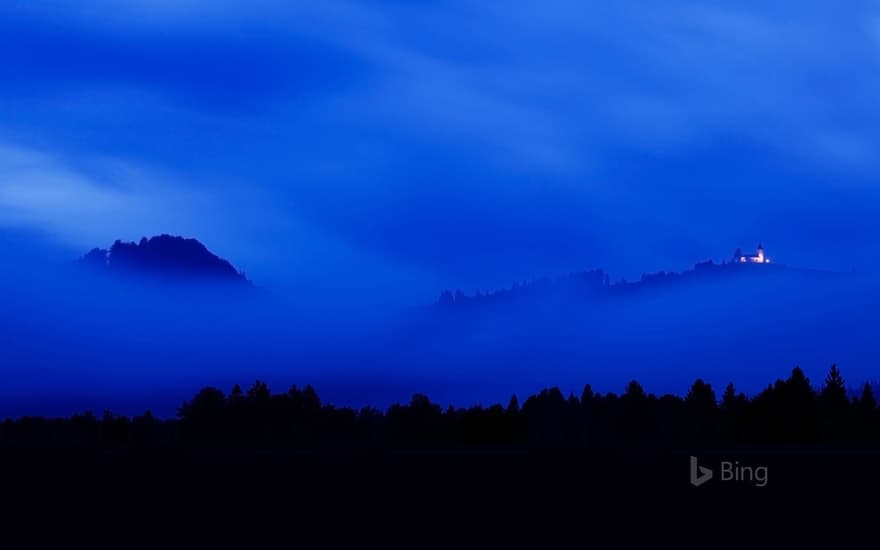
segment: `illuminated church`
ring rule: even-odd
[[[770,259],[765,255],[765,251],[763,245],[759,243],[756,253],[754,255],[748,254],[744,254],[739,248],[735,251],[733,261],[739,263],[770,263]]]

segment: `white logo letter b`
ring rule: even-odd
[[[711,469],[704,467],[698,465],[698,461],[696,457],[692,456],[690,458],[690,481],[692,485],[699,486],[712,479],[713,473]]]

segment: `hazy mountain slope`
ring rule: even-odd
[[[117,240],[109,250],[97,248],[93,249],[79,260],[78,265],[100,272],[111,274],[157,278],[168,280],[247,282],[247,278],[229,262],[210,252],[202,243],[195,239],[188,239],[164,234],[147,239],[143,237],[139,243],[128,243]]]

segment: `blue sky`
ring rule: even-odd
[[[263,284],[309,295],[332,292],[342,300],[394,300],[404,303],[432,300],[442,288],[489,289],[537,276],[602,266],[616,276],[636,277],[643,271],[682,269],[703,258],[723,259],[737,246],[752,247],[761,239],[776,259],[797,265],[877,271],[880,254],[880,202],[878,148],[880,133],[880,7],[872,2],[690,2],[474,1],[401,2],[305,1],[84,0],[77,2],[8,0],[0,9],[0,228],[32,232],[75,253],[114,241],[165,232],[197,237]]]

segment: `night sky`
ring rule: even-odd
[[[729,2],[710,7],[689,2],[589,4],[573,1],[487,3],[470,1],[428,2],[416,7],[404,2],[224,2],[222,7],[193,1],[4,2],[0,10],[0,175],[0,224],[37,230],[76,250],[168,231],[198,237],[261,281],[362,291],[368,288],[433,299],[438,287],[493,288],[527,277],[599,266],[621,276],[682,267],[764,241],[778,258],[800,265],[872,269],[879,255],[880,193],[874,181],[878,173],[880,12],[864,1],[831,8],[824,2]],[[354,270],[360,279],[341,284]]]
[[[261,285],[309,309],[333,304],[406,306],[433,302],[444,288],[487,291],[535,277],[602,267],[616,277],[637,278],[643,272],[686,269],[698,260],[728,258],[737,246],[751,251],[761,240],[774,260],[797,266],[870,273],[880,268],[880,110],[880,8],[872,2],[758,1],[712,3],[560,0],[495,2],[456,0],[422,2],[380,1],[8,0],[0,3],[0,239],[13,253],[52,262],[69,261],[93,247],[163,233],[196,237]]]

